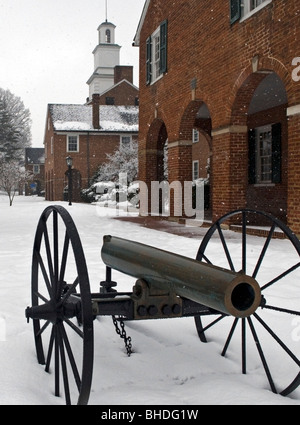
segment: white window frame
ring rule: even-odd
[[[74,152],[79,152],[79,135],[77,134],[67,134],[66,143],[66,151],[71,153]],[[76,137],[77,141],[76,144],[77,142],[77,148],[75,151],[74,149],[70,150],[69,147],[69,138],[72,137]]]
[[[194,128],[193,127],[192,138],[193,143],[195,143],[199,142],[199,130],[198,130]]]
[[[152,79],[151,84],[155,83],[156,81],[160,79],[163,75],[160,70],[160,26],[152,33],[151,38],[152,42],[151,43],[151,57]]]
[[[50,145],[50,154],[52,155],[54,151],[54,138],[55,137],[51,136]]]
[[[193,172],[192,177],[193,181],[199,179],[199,160],[194,160],[192,164],[192,174]],[[196,172],[197,176],[196,178],[195,171],[195,165],[196,167]]]
[[[241,21],[245,20],[265,7],[273,1],[274,0],[243,0],[241,6]],[[252,2],[254,2],[258,5],[253,7],[251,10]],[[257,3],[262,2],[259,4]]]
[[[123,143],[123,139],[127,138],[131,139],[129,141],[129,147],[133,146],[132,145],[132,137],[131,135],[123,134],[124,135],[120,135],[120,148],[123,148],[124,147]]]

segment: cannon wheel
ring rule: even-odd
[[[218,317],[204,325],[200,316],[194,317],[198,334],[202,342],[206,342],[206,330],[212,329],[224,320],[231,320],[232,324],[228,329],[228,334],[224,340],[224,345],[221,355],[225,357],[231,343],[236,336],[240,338],[241,350],[242,373],[246,374],[246,353],[250,343],[254,342],[270,386],[272,391],[285,396],[296,390],[300,383],[299,334],[300,315],[299,306],[299,266],[300,244],[298,239],[284,223],[270,215],[263,212],[248,209],[243,209],[228,213],[215,222],[205,235],[199,248],[196,259],[211,264],[247,274],[255,278],[261,287],[262,301],[260,306],[252,316],[240,319],[229,317],[221,313],[217,314]],[[272,262],[280,265],[280,251],[277,256],[271,253],[271,243],[275,231],[279,231],[289,245],[288,250],[292,247],[290,263],[281,265],[282,270],[275,272],[270,267],[270,262],[266,263],[268,256],[273,255]],[[247,248],[248,233],[254,216],[262,218],[267,225],[265,229],[265,238],[261,238],[261,243],[256,252]],[[237,243],[237,236],[233,237],[225,223],[239,223],[240,231],[240,238]],[[284,355],[289,372],[293,370],[286,382],[281,382],[285,380],[285,375],[280,370]],[[276,360],[277,355],[281,355],[278,367],[269,364],[270,360]],[[216,252],[216,242],[220,244],[221,251]],[[286,321],[288,329],[282,330],[283,322]],[[280,372],[280,382],[276,378]],[[294,353],[298,348],[298,356]],[[241,327],[237,326],[240,321]]]
[[[51,306],[51,313],[37,314],[33,321],[34,336],[38,363],[45,365],[45,371],[54,373],[54,387],[56,396],[60,396],[60,386],[64,389],[65,400],[68,405],[76,398],[78,404],[87,404],[90,392],[93,366],[93,322],[90,286],[85,258],[79,236],[75,225],[69,213],[62,206],[50,206],[44,210],[40,218],[36,232],[33,251],[32,268],[32,308],[41,309]],[[68,303],[76,313],[65,313]],[[60,252],[60,241],[62,248]]]

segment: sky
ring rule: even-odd
[[[106,18],[106,0],[0,0],[0,88],[9,90],[16,96],[20,97],[26,107],[31,112],[32,126],[32,147],[43,147],[43,141],[48,103],[84,104],[89,94],[87,81],[94,71],[94,57],[92,53],[98,42],[98,27]],[[107,0],[107,19],[116,25],[115,36],[115,42],[121,46],[120,57],[120,65],[132,65],[134,69],[134,84],[138,87],[138,48],[132,46],[145,0]]]

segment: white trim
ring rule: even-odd
[[[254,15],[254,14],[258,12],[272,2],[274,0],[268,0],[264,1],[261,5],[257,6],[256,8],[251,11],[249,11],[249,4],[250,0],[245,0],[243,1],[247,4],[245,6],[246,12],[242,17],[240,20],[240,22],[242,22],[247,19]]]
[[[79,151],[79,135],[78,133],[74,134],[76,133],[67,133],[66,142],[66,152],[70,153],[75,152],[73,153],[78,153]],[[69,150],[69,137],[76,137],[77,139],[77,150]]]
[[[300,114],[300,104],[292,106],[291,106],[287,108],[287,116],[291,116],[295,115]]]

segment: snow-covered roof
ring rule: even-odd
[[[49,107],[50,114],[55,131],[85,131],[108,132],[138,132],[138,116],[139,110],[138,106],[127,106],[105,105],[100,105],[100,129],[98,130],[93,128],[92,115],[92,105],[66,104],[50,104]]]

